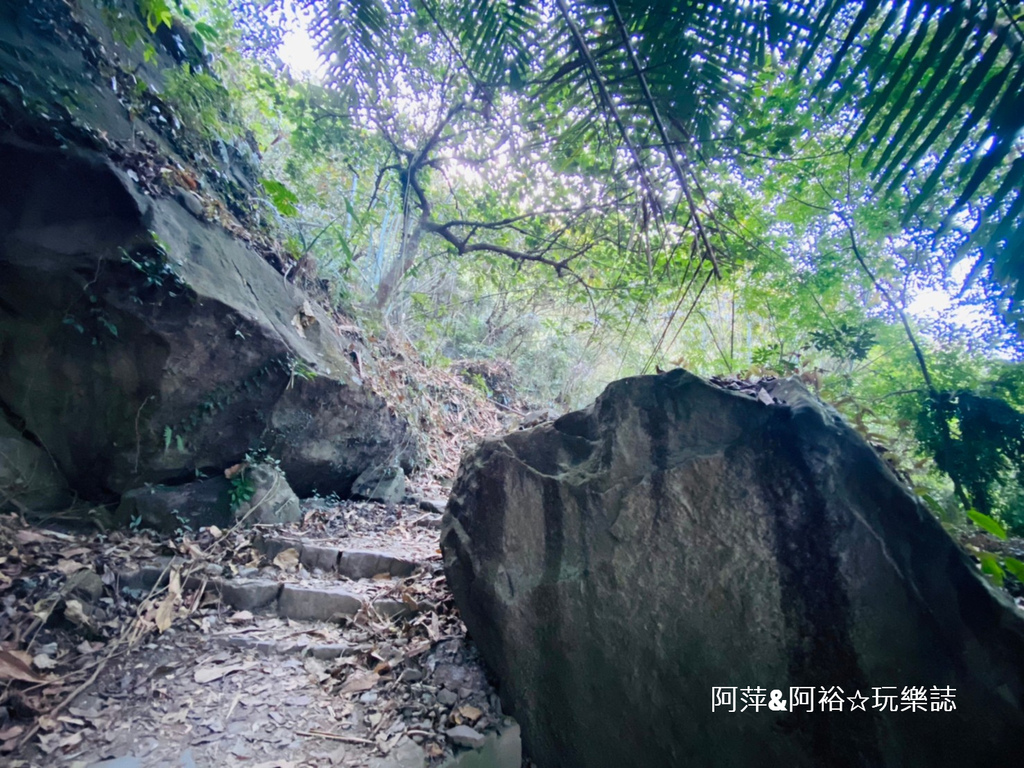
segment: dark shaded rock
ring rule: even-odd
[[[337,587],[306,587],[293,584],[285,584],[281,591],[278,603],[278,614],[284,618],[327,621],[339,615],[354,615],[362,605],[360,599],[345,590]]]
[[[277,524],[297,522],[303,518],[299,500],[281,471],[271,466],[261,464],[250,467],[245,470],[247,482],[251,483],[252,495],[249,500],[238,504],[234,512],[236,520],[243,521],[246,526],[258,524]]]
[[[41,511],[52,511],[71,505],[72,495],[63,476],[43,449],[29,440],[13,427],[0,414],[0,511],[17,511],[23,508]]]
[[[224,467],[241,460],[252,444],[265,443],[299,493],[335,491],[346,496],[359,473],[404,450],[406,427],[361,382],[326,317],[268,265],[218,227],[199,223],[173,201],[143,197],[102,158],[0,143],[0,164],[22,179],[17,194],[9,186],[0,190],[0,399],[40,439],[74,487],[90,498],[105,498],[142,481],[156,482],[193,477],[196,467]],[[315,320],[300,335],[291,320],[305,307]]]
[[[683,371],[615,382],[585,411],[568,414],[548,425],[486,441],[463,460],[441,531],[446,573],[466,625],[499,680],[503,703],[520,722],[529,755],[541,768],[599,766],[913,766],[1001,764],[1015,760],[1024,721],[1024,617],[992,589],[923,505],[900,485],[876,453],[839,416],[790,383],[772,389],[779,406],[715,388]],[[933,702],[933,686],[955,688],[955,711],[856,711],[790,711],[712,711],[712,688],[717,687],[780,689],[841,686],[846,696],[895,685],[898,706],[907,686],[923,686]]]
[[[177,486],[154,485],[133,489],[124,494],[115,516],[123,526],[138,520],[139,527],[149,528],[162,532],[170,532],[186,526],[194,531],[204,525],[216,525],[226,529],[233,524],[234,518],[230,509],[230,482],[221,476]]]
[[[419,502],[419,506],[422,510],[440,515],[444,513],[447,502],[445,499],[421,499]]]
[[[354,497],[388,503],[400,503],[405,496],[405,474],[401,467],[395,466],[389,466],[383,467],[375,466],[369,468],[358,477],[353,484],[351,493]]]

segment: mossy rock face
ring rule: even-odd
[[[440,534],[446,574],[466,626],[497,678],[505,707],[521,724],[527,753],[542,768],[718,766],[912,766],[1008,764],[1017,758],[1024,719],[1024,615],[993,589],[923,505],[900,484],[874,450],[834,412],[788,381],[773,388],[773,405],[713,387],[682,370],[613,382],[591,407],[525,431],[485,441],[463,459]],[[869,697],[866,710],[819,711],[822,688]],[[785,710],[743,707],[742,690],[782,691]],[[902,709],[909,686],[925,691],[929,711]],[[954,689],[955,710],[933,711],[934,688]],[[790,689],[814,690],[814,709],[788,706]],[[898,712],[874,708],[876,689],[895,693]],[[711,707],[713,688],[735,689],[736,711],[727,702]]]
[[[360,380],[329,319],[256,254],[218,227],[199,222],[176,201],[140,196],[124,175],[100,156],[0,143],[0,163],[21,178],[20,190],[0,189],[0,399],[47,448],[74,488],[88,498],[106,500],[141,482],[181,482],[201,470],[219,470],[241,460],[254,445],[261,445],[278,457],[296,491],[307,494],[315,490],[347,495],[355,478],[368,467],[400,454],[411,464],[407,427]],[[302,311],[305,326],[291,322]]]
[[[145,109],[146,119],[131,114],[133,91],[118,78],[134,64],[139,77],[159,77],[158,69],[114,40],[100,5],[43,0],[0,6],[0,166],[9,182],[0,186],[0,409],[44,450],[72,490],[91,502],[111,502],[142,483],[176,485],[225,470],[258,448],[278,459],[296,493],[348,493],[356,477],[367,468],[397,459],[408,469],[415,463],[415,445],[408,428],[358,377],[348,340],[343,344],[331,318],[274,269],[266,234],[244,229],[228,215],[206,216],[176,179],[198,189],[209,212],[232,209],[217,179],[235,178],[234,188],[247,189],[241,167],[225,149],[225,162],[187,152],[185,139]],[[175,54],[154,40],[160,58]]]

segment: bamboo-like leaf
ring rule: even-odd
[[[947,129],[950,116],[958,114],[971,98],[977,96],[981,85],[995,63],[1000,50],[998,43],[990,46],[979,63],[964,82],[957,76],[949,77],[943,92],[933,99],[929,108],[921,117],[916,128],[904,142],[908,147],[913,145],[927,126],[935,120],[935,125],[925,139],[921,141],[909,159],[898,157],[882,172],[877,185],[881,188],[896,169],[901,168],[889,186],[890,190],[895,189],[926,152],[934,148],[941,133]],[[947,151],[955,151],[959,147],[947,145]],[[959,83],[959,91],[949,100]]]

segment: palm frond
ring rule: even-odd
[[[433,0],[407,0],[424,5],[447,31],[475,80],[492,84],[533,84],[533,98],[546,100],[549,113],[556,113],[561,93],[590,94],[599,112],[567,106],[557,121],[564,136],[578,141],[595,133],[575,122],[613,120],[625,144],[662,150],[652,155],[637,150],[638,174],[661,179],[656,169],[675,158],[686,166],[680,184],[699,167],[699,160],[748,107],[751,88],[769,59],[791,66],[795,75],[813,86],[810,93],[826,115],[842,107],[855,117],[848,147],[874,175],[878,194],[899,192],[909,198],[903,223],[942,229],[958,226],[1018,302],[1024,299],[1024,271],[1014,247],[1021,241],[1024,134],[1024,4],[1007,0],[957,0],[941,5],[918,0],[619,0],[475,0],[463,5]],[[382,0],[317,3],[322,20],[321,39],[335,54],[339,74],[373,53],[389,17]]]

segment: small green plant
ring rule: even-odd
[[[469,384],[473,387],[478,390],[486,397],[491,397],[493,393],[482,374],[478,373],[474,373],[469,376]]]
[[[245,469],[244,469],[230,479],[229,500],[232,511],[236,510],[243,504],[251,500],[255,494],[256,488],[254,482],[249,478]]]
[[[294,379],[297,377],[307,381],[313,381],[318,375],[316,371],[301,359],[295,358],[289,359],[290,376],[288,386],[289,390],[294,384]]]
[[[164,449],[165,451],[169,450],[172,442],[173,441],[177,450],[180,452],[185,452],[185,446],[183,436],[180,434],[175,434],[171,426],[165,426],[163,431],[164,443]]]
[[[1024,562],[1015,558],[1006,556],[1000,557],[990,552],[983,551],[970,545],[970,550],[979,561],[983,572],[987,574],[997,586],[1003,586],[1007,571],[1024,584]],[[970,510],[967,514],[970,520],[987,532],[1001,540],[1007,540],[1007,531],[998,521],[991,517],[975,510]]]

